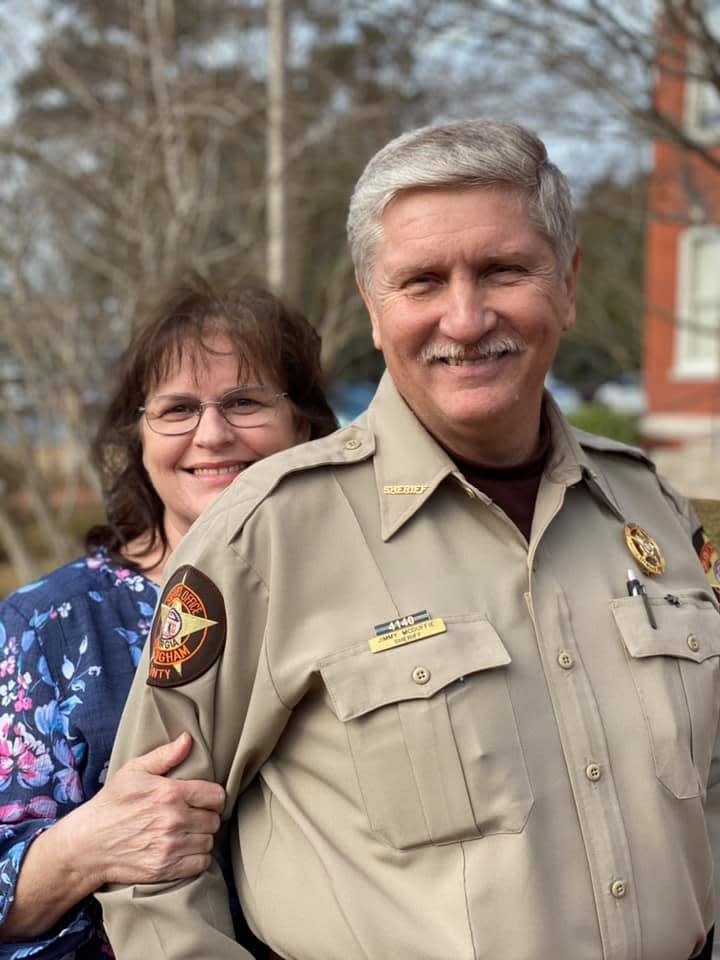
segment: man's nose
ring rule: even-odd
[[[445,309],[440,324],[440,332],[450,339],[463,343],[475,343],[484,335],[498,326],[498,315],[489,305],[481,284],[476,279],[468,277],[453,281],[449,286]]]

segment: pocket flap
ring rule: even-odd
[[[319,667],[339,719],[345,721],[361,716],[382,706],[407,700],[429,698],[449,684],[475,672],[507,665],[511,659],[498,634],[487,620],[478,618],[459,620],[445,619],[448,632],[374,654],[370,652],[368,641],[321,661]]]
[[[720,616],[712,601],[679,595],[680,604],[676,606],[661,598],[649,598],[658,629],[653,629],[648,621],[647,614],[641,597],[628,597],[611,601],[612,612],[627,650],[632,657],[668,656],[692,660],[699,663],[711,657],[720,655]]]

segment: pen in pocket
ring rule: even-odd
[[[627,569],[627,588],[629,596],[640,596],[643,602],[649,624],[653,629],[657,629],[657,624],[648,598],[643,585],[637,578],[637,576],[632,569]]]

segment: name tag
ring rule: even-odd
[[[372,653],[378,653],[392,648],[446,632],[446,625],[442,618],[431,618],[429,613],[425,610],[389,621],[375,626],[375,636],[369,640],[369,646]]]

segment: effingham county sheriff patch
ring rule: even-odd
[[[714,590],[719,601],[720,599],[720,551],[712,541],[710,541],[705,532],[701,530],[696,533],[695,540],[695,545],[702,565],[711,586]]]
[[[190,565],[179,567],[166,584],[152,628],[150,662],[147,683],[158,687],[174,687],[183,685],[201,676],[218,660],[224,648],[226,629],[224,602],[219,589],[208,577]]]

